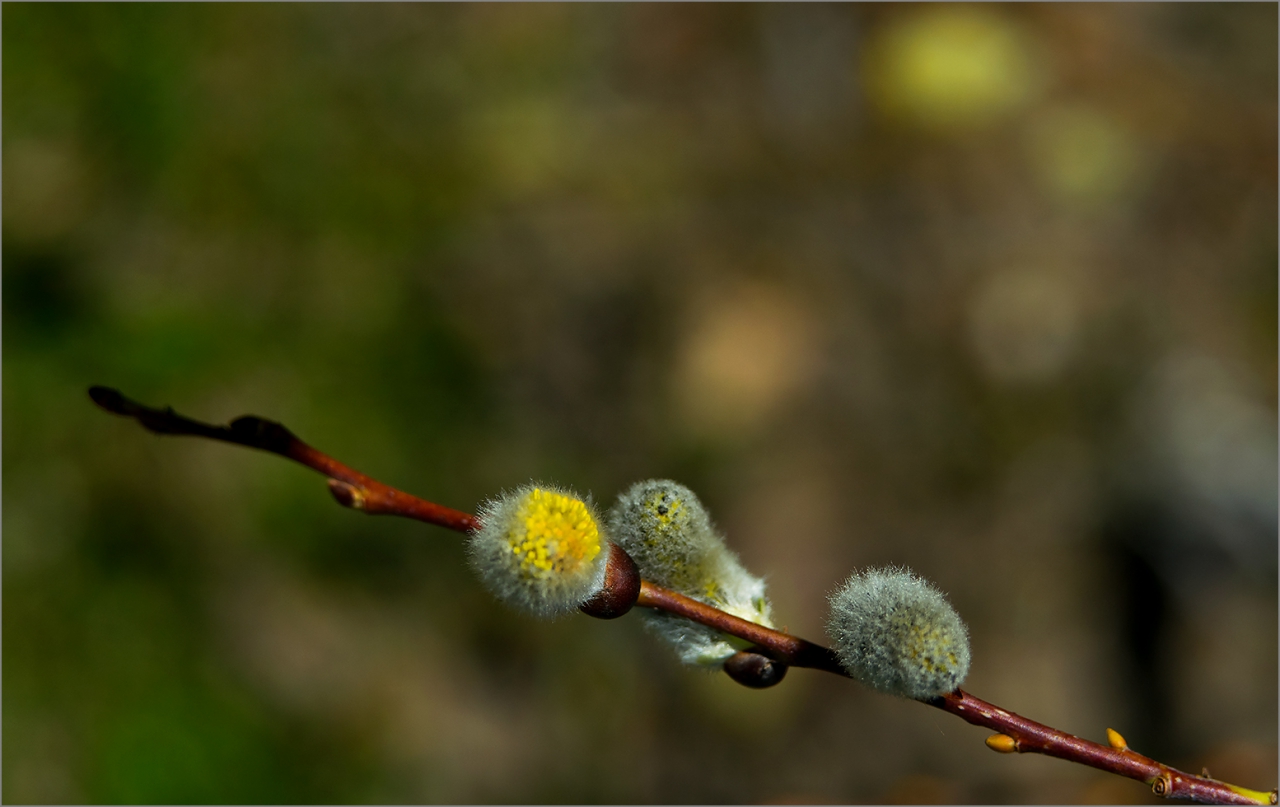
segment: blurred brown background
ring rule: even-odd
[[[468,573],[458,535],[336,508],[316,475],[263,453],[151,435],[91,407],[84,390],[94,382],[219,423],[248,412],[279,420],[318,447],[389,483],[460,509],[533,477],[591,491],[602,506],[637,478],[674,477],[698,490],[748,567],[767,576],[781,625],[821,640],[826,596],[854,568],[898,562],[939,583],[971,626],[975,661],[966,689],[1003,706],[1095,740],[1112,725],[1138,750],[1257,789],[1277,785],[1277,9],[1274,4],[1008,5],[3,5],[3,799],[12,802],[1070,802],[1151,800],[1143,785],[1049,759],[993,755],[980,728],[809,670],[761,692],[682,667],[632,620],[535,622],[494,603]]]

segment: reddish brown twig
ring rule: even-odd
[[[1004,752],[1042,753],[1142,781],[1152,786],[1155,795],[1218,804],[1276,804],[1277,791],[1265,793],[1182,772],[1132,751],[1120,738],[1115,746],[1105,746],[1070,735],[995,706],[958,689],[945,696],[922,702],[951,713],[970,723],[1001,732],[987,742],[990,748]],[[791,635],[755,624],[645,581],[636,604],[668,611],[753,643],[758,652],[793,666],[813,668],[848,677],[833,650]],[[1115,739],[1119,734],[1109,730]],[[1002,736],[1004,741],[991,741]]]
[[[753,643],[763,654],[792,666],[818,669],[837,674],[847,676],[834,651],[780,631],[774,630],[735,616],[647,581],[642,581],[640,593],[636,605],[663,610],[692,620]]]
[[[95,386],[88,391],[95,404],[113,413],[134,418],[148,430],[160,434],[199,436],[268,451],[292,459],[329,477],[329,490],[340,504],[368,513],[404,516],[468,534],[479,525],[473,515],[434,504],[388,486],[354,470],[307,445],[279,423],[252,416],[239,417],[228,426],[213,426],[181,416],[169,408],[161,410],[140,405],[110,388]],[[922,702],[999,733],[987,738],[987,746],[1004,753],[1040,753],[1145,782],[1159,796],[1220,804],[1277,805],[1277,791],[1257,791],[1182,772],[1130,750],[1120,735],[1108,728],[1110,744],[1106,746],[1082,739],[1009,712],[957,689],[950,694]],[[790,666],[811,668],[849,677],[832,649],[737,617],[647,581],[642,581],[636,605],[662,610],[692,620],[753,643],[755,651]]]
[[[1108,729],[1110,745],[1101,745],[1060,731],[1002,709],[958,689],[926,703],[956,715],[972,724],[995,730],[1000,733],[987,739],[988,747],[1004,753],[1038,753],[1075,762],[1147,783],[1158,796],[1218,804],[1277,804],[1277,791],[1264,792],[1247,789],[1209,778],[1185,773],[1132,751],[1118,732]]]
[[[135,419],[145,428],[157,434],[198,436],[271,452],[295,461],[330,478],[329,487],[333,496],[343,505],[373,515],[385,514],[406,517],[466,533],[476,527],[478,522],[473,515],[432,503],[390,487],[343,464],[306,444],[281,424],[255,416],[238,417],[227,426],[214,426],[182,416],[167,407],[163,410],[144,406],[107,387],[94,386],[89,389],[89,396],[97,405],[110,412]]]

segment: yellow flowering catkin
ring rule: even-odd
[[[914,699],[926,699],[950,692],[962,684],[970,666],[970,648],[967,627],[937,588],[904,568],[888,567],[853,575],[831,598],[832,613],[827,628],[840,660],[852,677],[879,691]]]
[[[529,484],[484,504],[479,511],[481,527],[472,534],[468,549],[471,561],[482,582],[500,599],[517,608],[546,617],[572,612],[603,587],[608,542],[596,513],[587,502],[566,491],[549,485]]]
[[[770,607],[763,580],[748,574],[711,524],[708,514],[696,495],[686,487],[668,480],[649,480],[637,483],[621,496],[610,513],[610,535],[635,561],[644,579],[758,624],[772,627]],[[747,645],[742,641],[678,616],[644,609],[643,617],[647,625],[673,646],[685,664],[718,667],[729,657]]]

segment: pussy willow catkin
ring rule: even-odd
[[[479,511],[481,527],[472,534],[468,547],[471,563],[486,587],[504,602],[544,618],[572,612],[601,589],[604,582],[609,543],[599,517],[589,503],[570,492],[551,486],[531,483],[483,504]]]
[[[742,618],[773,628],[764,581],[749,574],[713,527],[704,506],[689,488],[668,480],[649,480],[637,483],[621,496],[610,513],[609,530],[614,540],[631,555],[645,579]],[[668,613],[644,611],[645,623],[673,646],[684,663],[705,666],[719,666],[746,643],[715,630]]]
[[[955,690],[966,677],[970,663],[970,648],[966,626],[938,589],[906,569],[891,567],[854,574],[831,598],[831,615],[827,628],[843,666],[856,680],[883,692],[914,699],[926,699]]]

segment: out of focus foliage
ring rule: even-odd
[[[1277,11],[1273,3],[1000,6],[9,4],[3,6],[3,797],[7,802],[1108,801],[1145,798],[1142,786],[1055,761],[991,755],[976,729],[832,677],[795,670],[779,688],[756,692],[683,669],[632,620],[535,622],[493,603],[470,576],[457,535],[337,509],[317,476],[273,457],[197,441],[157,438],[91,407],[84,390],[94,382],[213,421],[257,413],[383,480],[461,509],[534,477],[592,491],[603,507],[636,478],[673,477],[695,488],[750,569],[768,576],[778,624],[819,639],[826,595],[857,566],[904,563],[943,588],[973,631],[972,692],[1086,737],[1117,727],[1136,749],[1255,788],[1276,785]]]

